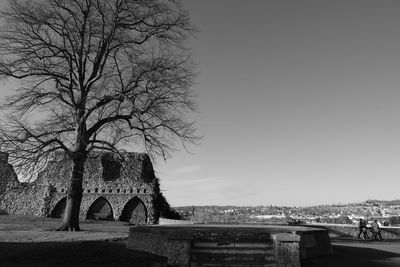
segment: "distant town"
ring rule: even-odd
[[[199,223],[215,223],[236,224],[240,223],[281,224],[324,223],[353,224],[357,224],[360,218],[370,221],[376,219],[383,225],[388,226],[400,226],[400,200],[385,201],[381,200],[368,200],[360,203],[342,204],[324,205],[305,207],[267,206],[195,206],[174,207],[174,209],[179,215],[181,219],[193,221]]]

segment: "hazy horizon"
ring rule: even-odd
[[[307,205],[272,205],[268,204],[256,205],[212,205],[214,204],[206,205],[189,205],[173,206],[173,208],[194,207],[215,207],[213,206],[222,207],[228,206],[231,207],[255,207],[262,206],[269,207],[267,206],[284,207],[289,207],[287,208],[293,207],[297,207],[301,208],[308,207],[327,206],[344,205],[352,205],[359,204],[370,201],[385,202],[399,201],[400,203],[400,199],[387,200],[379,199],[367,199],[369,200],[357,201],[359,202],[341,203],[329,203],[325,204]]]

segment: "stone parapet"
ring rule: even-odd
[[[163,226],[139,226],[130,228],[129,237],[127,243],[127,248],[149,252],[161,256],[167,257],[169,266],[243,266],[300,267],[302,256],[307,257],[331,254],[329,239],[326,230],[312,229],[301,227],[268,226],[224,225],[165,225]],[[322,251],[318,254],[307,253],[310,248],[320,244],[304,242],[301,241],[306,231],[308,235],[318,234],[325,235],[330,247],[322,246],[328,251]],[[307,245],[305,252],[301,253],[303,245]],[[321,238],[314,238],[318,242]]]
[[[300,235],[292,233],[278,233],[272,235],[273,239],[275,242],[275,262],[277,267],[300,267],[300,250],[301,252],[300,243]]]

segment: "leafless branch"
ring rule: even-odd
[[[197,30],[190,24],[188,14],[177,0],[151,0],[141,1],[119,0],[40,0],[35,1],[21,0],[9,0],[9,7],[0,13],[4,22],[0,30],[0,79],[10,78],[20,80],[22,85],[0,108],[4,114],[0,134],[0,149],[10,153],[11,159],[16,166],[27,173],[37,172],[60,150],[71,156],[99,149],[115,152],[122,151],[131,144],[143,144],[149,154],[166,158],[174,151],[178,142],[183,145],[197,142],[199,138],[195,133],[195,125],[186,119],[186,114],[195,110],[193,93],[191,88],[194,77],[194,65],[190,57],[190,52],[185,46],[186,39]]]

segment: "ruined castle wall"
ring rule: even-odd
[[[94,153],[88,157],[85,163],[85,170],[83,180],[83,194],[80,213],[80,218],[85,219],[92,204],[102,196],[110,205],[112,210],[114,219],[119,220],[125,206],[133,199],[138,200],[145,207],[147,218],[147,223],[156,223],[158,219],[153,204],[154,191],[156,184],[153,167],[148,155],[136,153],[124,153],[122,159],[110,153]],[[4,183],[2,196],[0,190],[0,210],[3,209],[10,214],[44,216],[50,216],[61,200],[65,200],[72,171],[71,159],[66,158],[64,154],[59,154],[55,160],[49,163],[45,170],[39,174],[38,178],[33,183],[19,183],[16,175],[4,156],[4,160],[0,162],[0,182]],[[1,164],[5,166],[2,173]]]
[[[113,210],[114,219],[117,220],[120,218],[123,209],[128,201],[136,197],[143,202],[146,208],[148,217],[148,224],[154,221],[154,214],[152,203],[152,197],[149,195],[124,194],[121,195],[113,194],[102,195],[98,194],[92,194],[90,195],[86,194],[82,200],[81,209],[81,217],[86,217],[91,204],[100,197],[103,197],[109,201]]]
[[[119,220],[123,209],[128,202],[132,199],[136,197],[145,205],[148,217],[148,223],[153,223],[155,220],[155,213],[154,208],[152,203],[153,197],[149,194],[105,194],[97,193],[89,194],[85,193],[82,198],[80,213],[80,218],[85,219],[88,213],[90,207],[98,198],[102,197],[106,199],[110,204],[112,208],[113,212],[113,216],[115,220]],[[49,214],[62,199],[66,197],[65,193],[57,192],[53,194],[51,201],[48,206],[49,206]]]
[[[13,186],[19,184],[17,176],[12,166],[13,165],[8,164],[8,154],[3,152],[0,152],[0,196],[5,193],[6,189],[11,186]]]
[[[83,187],[84,193],[98,193],[107,194],[111,193],[124,194],[144,194],[153,193],[154,181],[154,172],[152,168],[151,162],[147,155],[136,153],[126,153],[123,160],[114,159],[120,164],[119,170],[111,171],[104,170],[107,166],[102,165],[102,158],[104,154],[95,154],[88,158],[85,164],[85,171],[83,179]],[[63,160],[51,162],[48,167],[39,177],[37,182],[43,184],[50,184],[54,186],[56,190],[62,193],[67,191],[68,186],[72,171],[70,160]],[[114,173],[119,172],[118,177],[112,177],[109,181],[103,178],[104,173]]]
[[[8,188],[6,192],[3,196],[0,202],[0,209],[5,210],[8,214],[23,215],[45,216],[48,212],[49,202],[51,198],[51,191],[49,186],[33,184],[22,183],[16,186]]]
[[[81,219],[86,218],[89,209],[93,202],[100,197],[104,197],[111,205],[114,219],[118,220],[121,215],[123,209],[129,200],[136,197],[143,203],[147,211],[149,223],[156,221],[155,214],[152,202],[153,198],[155,182],[154,171],[150,159],[146,154],[130,153],[123,154],[123,160],[119,159],[108,153],[104,154],[99,153],[90,155],[85,164],[85,171],[83,179],[83,196],[81,206],[80,215]],[[60,160],[51,162],[45,172],[44,171],[36,182],[42,184],[51,184],[55,191],[49,208],[50,212],[66,194],[72,170],[70,161],[60,157]],[[110,162],[115,161],[117,166],[112,166],[110,170],[105,169],[110,167],[103,163],[105,154]],[[111,177],[104,177],[105,174]]]

